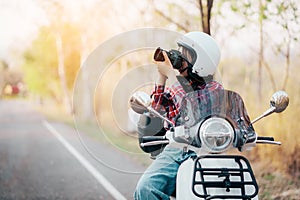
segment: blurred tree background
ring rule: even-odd
[[[57,105],[62,105],[67,113],[77,112],[72,109],[72,93],[77,73],[87,57],[97,46],[114,35],[134,29],[146,27],[160,27],[184,33],[189,31],[200,30],[209,33],[219,42],[222,52],[222,57],[219,69],[222,82],[225,88],[236,91],[243,97],[250,116],[253,119],[267,109],[270,96],[277,90],[286,90],[290,97],[290,104],[287,110],[283,114],[273,115],[254,125],[256,130],[261,135],[272,135],[283,143],[281,147],[274,146],[260,145],[247,155],[263,169],[262,176],[277,171],[289,176],[291,180],[299,184],[300,174],[300,140],[297,136],[300,129],[298,124],[300,108],[300,81],[298,77],[300,60],[300,22],[299,1],[295,0],[190,0],[175,1],[141,0],[113,0],[109,1],[99,0],[74,1],[68,0],[34,0],[46,22],[37,24],[41,20],[36,19],[37,33],[31,35],[30,43],[21,54],[15,51],[19,46],[14,47],[9,58],[1,58],[0,67],[0,89],[3,97],[6,85],[14,85],[18,82],[24,83],[27,96],[42,101],[50,101]],[[148,57],[139,54],[133,62],[132,57],[125,57],[113,64],[117,67],[113,70],[114,77],[108,77],[104,81],[118,80],[123,74]],[[23,62],[16,64],[9,61],[17,58]],[[108,86],[103,89],[108,94],[112,87]],[[86,90],[82,89],[82,95],[84,99]],[[19,77],[17,81],[8,77]],[[109,105],[109,99],[104,104]],[[94,106],[99,106],[97,101]]]

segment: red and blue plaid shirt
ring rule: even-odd
[[[186,94],[185,90],[183,88],[179,82],[174,83],[171,87],[166,87],[163,85],[156,85],[154,90],[152,94],[153,99],[152,104],[153,108],[161,113],[165,113],[168,119],[174,122],[175,122],[176,118],[179,113],[182,99]],[[223,88],[221,84],[215,81],[214,81],[207,83],[199,88],[201,91],[201,89],[205,89],[211,91]]]

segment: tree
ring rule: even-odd
[[[199,0],[199,4],[201,19],[201,23],[203,32],[204,32],[210,35],[211,30],[210,29],[211,10],[213,6],[213,0],[209,0],[203,1],[205,0]]]
[[[25,63],[23,67],[25,72],[25,80],[27,84],[30,91],[36,94],[40,95],[44,97],[53,97],[56,101],[60,103],[64,101],[62,97],[64,92],[61,86],[61,74],[59,74],[59,59],[57,55],[57,39],[55,35],[51,31],[49,27],[42,27],[39,35],[33,43],[31,48],[26,51],[24,55]],[[79,68],[79,55],[78,50],[76,47],[77,40],[74,28],[68,24],[64,24],[62,31],[62,41],[64,41],[64,48],[59,49],[64,56],[63,60],[60,60],[61,63],[65,68],[64,74],[66,87],[65,90],[71,90],[72,88],[76,73]]]
[[[299,37],[298,33],[300,29],[295,29],[292,27],[299,27],[299,15],[297,12],[297,3],[293,0],[286,1],[282,0],[262,0],[252,1],[246,0],[236,1],[232,0],[230,3],[230,7],[233,12],[237,14],[239,18],[244,18],[244,24],[238,28],[246,28],[251,25],[255,25],[259,28],[257,32],[259,40],[257,55],[258,55],[258,63],[257,86],[259,99],[261,99],[262,93],[262,71],[264,67],[271,83],[271,87],[274,92],[278,89],[270,62],[267,61],[266,57],[266,50],[271,49],[277,54],[279,53],[284,56],[286,61],[282,85],[281,89],[285,89],[289,78],[290,54],[290,50],[293,42],[297,41]],[[282,37],[278,38],[274,38],[273,31],[282,32]],[[223,1],[223,5],[229,1]]]
[[[56,50],[58,75],[62,91],[63,101],[66,109],[68,113],[72,113],[72,104],[69,90],[68,89],[66,74],[65,63],[65,53],[64,49],[65,45],[64,43],[65,41],[69,36],[76,35],[76,32],[72,33],[71,31],[70,35],[63,37],[65,25],[68,24],[68,20],[64,14],[65,12],[64,7],[61,2],[56,0],[51,0],[53,1],[41,2],[42,6],[48,15],[48,16],[50,20],[49,32],[53,34],[54,35]],[[76,49],[75,45],[73,48]]]
[[[0,60],[0,98],[2,97],[4,88],[5,86],[7,81],[6,80],[5,74],[7,73],[8,68],[8,64],[4,61]]]
[[[210,21],[211,20],[213,4],[214,0],[199,0],[196,2],[192,2],[191,6],[192,5],[197,9],[200,14],[199,17],[192,16],[186,8],[186,10],[182,8],[182,1],[180,5],[174,3],[170,4],[170,10],[177,10],[180,14],[180,18],[178,19],[174,16],[178,16],[176,15],[172,14],[176,12],[171,12],[171,14],[166,13],[159,9],[155,1],[151,0],[154,7],[155,12],[163,18],[169,23],[176,25],[179,29],[183,31],[188,32],[193,29],[195,23],[198,24],[200,20],[200,25],[197,29],[201,30],[207,34],[211,34]],[[185,1],[184,4],[190,4],[189,2]],[[197,19],[194,22],[193,19]],[[182,16],[186,16],[186,17],[182,17]],[[161,1],[158,2],[161,3]]]
[[[276,54],[281,54],[285,59],[285,71],[283,80],[282,85],[280,89],[284,90],[286,89],[289,78],[290,69],[291,51],[293,44],[298,42],[300,38],[299,31],[300,31],[299,27],[300,23],[300,16],[297,5],[295,1],[288,1],[280,0],[278,1],[274,1],[272,7],[271,6],[268,8],[270,17],[272,17],[273,21],[275,22],[274,26],[277,25],[282,31],[281,37],[283,37],[278,41],[274,41],[275,44],[273,48]]]

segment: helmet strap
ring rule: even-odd
[[[182,69],[177,70],[181,73],[185,72],[189,67],[190,66],[184,68]]]
[[[194,67],[193,66],[186,58],[182,57],[184,61],[188,64],[188,66],[182,69],[178,69],[179,72],[182,73],[189,69],[190,68]]]
[[[193,88],[196,89],[203,86],[209,82],[211,82],[213,80],[213,76],[211,75],[207,75],[209,76],[202,77],[197,74],[192,72],[192,69],[188,69],[188,78],[190,81]]]
[[[197,74],[192,72],[192,65],[189,65],[189,66],[181,70],[183,72],[187,70],[188,76],[185,77],[181,76],[177,76],[177,79],[187,93],[190,92],[197,90],[198,90],[203,87],[209,82],[210,82],[213,80],[213,76],[211,75],[205,76],[207,77],[202,77]]]

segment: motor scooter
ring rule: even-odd
[[[181,164],[177,173],[176,186],[176,195],[170,198],[179,200],[214,199],[258,199],[258,194],[259,188],[249,161],[243,156],[235,150],[242,151],[250,150],[258,144],[267,144],[280,145],[280,142],[275,141],[273,137],[258,136],[254,129],[253,124],[259,120],[273,113],[279,113],[285,110],[289,103],[289,99],[287,93],[283,91],[278,91],[272,95],[270,102],[270,108],[260,116],[251,121],[247,113],[243,100],[239,94],[233,91],[225,90],[211,91],[203,90],[188,92],[181,102],[180,114],[175,123],[171,121],[162,114],[152,108],[151,103],[151,98],[145,93],[139,91],[133,94],[130,100],[130,105],[132,109],[141,115],[140,123],[140,127],[147,126],[153,127],[167,123],[170,128],[163,134],[159,131],[161,127],[156,130],[155,134],[147,132],[139,131],[139,145],[145,152],[149,153],[154,157],[161,152],[167,144],[176,148],[181,148],[185,151],[191,150],[196,152],[197,156],[189,158]]]

